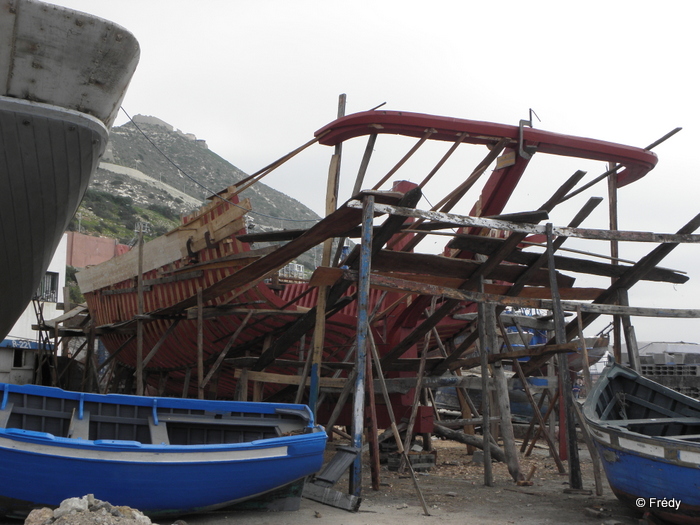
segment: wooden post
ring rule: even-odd
[[[583,365],[582,369],[586,391],[588,393],[590,393],[592,388],[592,382],[588,357],[588,351],[583,332],[583,322],[581,309],[579,305],[577,308],[577,318],[579,334],[579,340],[581,341],[582,361]]]
[[[596,492],[597,496],[603,496],[602,465],[601,460],[597,449],[594,444],[584,420],[581,408],[576,401],[573,405],[574,411],[580,426],[584,440],[591,456]]]
[[[380,486],[380,460],[378,436],[378,428],[376,410],[376,402],[372,368],[372,352],[366,352],[366,362],[367,366],[366,371],[368,402],[369,400],[369,413],[367,429],[367,440],[369,444],[371,477],[373,490],[378,491]]]
[[[188,396],[189,390],[189,386],[191,378],[191,371],[192,369],[188,367],[185,372],[185,376],[183,380],[183,388],[181,396],[182,398],[186,398]]]
[[[493,486],[493,477],[491,461],[491,451],[488,445],[491,439],[490,432],[490,414],[489,391],[488,376],[489,378],[488,356],[488,352],[486,340],[485,304],[480,302],[478,305],[478,323],[480,354],[481,361],[482,401],[481,414],[483,419],[482,424],[482,430],[484,446],[483,450],[484,460],[484,484],[487,486]],[[483,293],[483,276],[480,279],[479,291]]]
[[[391,424],[391,428],[399,453],[405,456],[406,452],[401,441],[399,429],[396,423],[392,405],[382,370],[381,363],[377,349],[370,330],[369,337],[370,347],[374,361],[378,378],[389,416]],[[422,507],[426,516],[430,515],[424,498],[421,490],[419,486],[415,472],[407,458],[407,464],[412,477],[413,483],[420,501]]]
[[[560,398],[560,391],[558,388],[556,392],[553,396],[550,393],[550,404],[548,409],[544,417],[544,420],[547,421],[549,417],[554,417],[554,411],[556,408]],[[540,435],[548,432],[547,428],[538,427],[536,432],[527,449],[524,454],[526,457],[530,455]],[[552,437],[550,434],[550,440]]]
[[[253,381],[253,385],[252,402],[261,402],[263,398],[263,387],[264,383],[261,381]]]
[[[240,401],[247,401],[248,399],[249,382],[248,381],[248,369],[242,369],[240,376],[238,379],[236,387],[235,400]]]
[[[362,448],[362,439],[364,424],[365,379],[367,342],[369,327],[369,301],[373,219],[374,205],[374,196],[365,196],[362,219],[362,230],[357,298],[358,303],[357,324],[356,375],[353,408],[353,425],[352,429],[353,445],[357,448]],[[350,493],[361,498],[362,468],[361,454],[358,454],[350,472]]]
[[[540,407],[535,400],[532,394],[518,359],[513,359],[513,368],[523,385],[524,391],[533,410],[534,416],[533,420],[537,420],[541,428],[545,428],[545,422],[540,411]],[[555,445],[548,434],[544,432],[551,454],[555,462],[560,473],[562,474],[566,472],[563,464],[557,453]],[[500,318],[497,316],[496,320],[508,351],[513,351],[508,339],[506,330]],[[522,341],[526,349],[529,349],[529,345],[523,336],[524,335],[518,326]]]
[[[420,362],[414,394],[414,398],[404,441],[404,449],[410,451],[410,446],[413,435],[413,430],[420,400],[423,378],[425,371],[426,360],[429,347],[430,333],[426,334],[424,347],[421,355]],[[405,464],[408,456],[404,456],[400,463],[399,472],[403,472],[405,468]]]
[[[310,375],[309,398],[309,406],[316,418],[317,410],[317,403],[319,395],[319,388],[320,370],[323,352],[323,347],[325,339],[325,321],[328,287],[319,285],[317,302]],[[325,209],[326,215],[330,215],[336,210],[338,195],[338,191],[342,145],[338,144],[331,159],[328,176]],[[322,266],[330,266],[333,239],[331,238],[323,242]],[[345,112],[346,95],[342,93],[339,97],[338,112],[339,119]]]
[[[619,230],[618,219],[617,196],[617,173],[614,169],[614,164],[610,162],[609,167],[610,173],[607,178],[608,186],[609,208],[609,230],[614,231]],[[616,315],[613,318],[613,352],[614,358],[617,363],[621,363],[621,328],[620,324],[621,320],[620,316]],[[619,242],[616,240],[610,240],[611,263],[617,266],[619,258]],[[611,278],[611,284],[614,284],[616,278]]]
[[[623,315],[621,319],[627,349],[629,364],[630,368],[638,372],[641,372],[641,366],[637,341],[636,338],[636,334],[629,315]],[[629,301],[628,290],[619,290],[619,301],[622,306],[629,306]]]
[[[143,276],[143,247],[144,243],[143,234],[143,223],[139,223],[138,242],[138,263],[137,286],[137,311],[139,318],[137,321],[137,338],[136,361],[136,395],[144,395],[143,372],[143,325],[144,321],[141,318],[144,312],[144,299]]]
[[[516,482],[524,480],[524,476],[520,470],[518,454],[515,444],[514,430],[513,430],[507,381],[501,361],[496,361],[492,366],[494,382],[500,416],[501,430],[508,469],[512,477]],[[498,343],[495,307],[494,303],[485,303],[485,310],[486,316],[485,321],[487,333],[487,344],[491,352],[494,353]]]
[[[565,408],[559,423],[564,430],[566,439],[569,467],[569,484],[571,489],[582,489],[582,482],[575,423],[572,405],[573,401],[572,396],[572,388],[568,365],[567,354],[558,354],[558,361],[561,393],[560,405]],[[566,331],[564,315],[561,306],[561,300],[556,279],[556,271],[554,261],[552,223],[547,223],[547,246],[549,266],[550,283],[553,305],[553,313],[555,325],[555,339],[557,344],[566,344]]]
[[[197,293],[197,385],[198,399],[204,399],[204,395],[203,380],[204,376],[203,349],[203,305],[202,288],[198,286]]]

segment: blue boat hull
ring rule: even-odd
[[[615,364],[606,368],[585,403],[583,409],[584,419],[602,462],[610,486],[617,498],[633,509],[649,513],[670,523],[685,524],[700,524],[700,402],[672,390],[641,376],[634,371]]]
[[[700,523],[700,477],[698,468],[679,465],[659,459],[653,459],[603,446],[597,441],[596,446],[603,461],[603,466],[611,488],[617,498],[630,507],[649,512],[669,522],[695,524]],[[680,507],[676,510],[669,507],[661,507],[660,501],[680,500]],[[639,505],[640,498],[645,501],[643,505]]]
[[[321,467],[325,445],[325,433],[318,433],[269,441],[263,445],[252,443],[241,450],[228,450],[210,453],[178,453],[162,454],[135,451],[140,447],[134,443],[134,452],[121,445],[114,451],[56,446],[41,446],[12,439],[0,439],[0,479],[10,481],[2,490],[0,509],[3,513],[18,513],[42,506],[58,506],[64,499],[89,494],[115,505],[128,505],[152,516],[179,515],[221,508],[272,490],[318,471]],[[234,456],[242,452],[242,459],[225,460]]]
[[[311,412],[303,405],[217,401],[73,393],[49,387],[0,385],[3,390],[0,414],[0,515],[21,516],[38,507],[57,507],[65,499],[90,494],[113,505],[131,506],[153,517],[189,514],[225,507],[277,489],[318,471],[322,465],[327,435],[322,427],[314,424]]]

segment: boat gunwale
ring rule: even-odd
[[[620,187],[637,180],[653,169],[659,160],[656,154],[647,149],[601,140],[564,134],[528,127],[401,111],[374,110],[355,113],[335,120],[316,131],[314,135],[323,145],[336,145],[350,139],[372,134],[394,134],[413,137],[422,137],[429,131],[433,131],[428,140],[456,141],[461,134],[467,134],[464,143],[488,145],[503,138],[511,139],[511,147],[518,145],[521,135],[524,144],[537,146],[537,151],[547,154],[616,162],[622,164],[631,173],[618,172],[618,182]]]
[[[691,442],[676,436],[650,436],[630,429],[626,426],[643,423],[656,424],[684,424],[683,420],[692,425],[700,425],[700,417],[687,417],[682,416],[666,418],[662,417],[635,419],[601,419],[596,412],[596,406],[601,393],[605,391],[612,380],[619,376],[636,381],[645,386],[660,392],[658,384],[644,377],[632,370],[615,363],[607,368],[597,382],[583,406],[583,413],[586,424],[595,431],[590,434],[599,447],[610,449],[649,458],[669,464],[699,468],[700,464],[700,442]],[[656,446],[664,448],[664,457],[645,453],[639,450],[633,450],[620,445],[618,441],[620,437],[649,446]],[[692,405],[697,404],[700,410],[700,401],[694,399],[667,388],[668,392],[662,392],[677,400]],[[681,451],[697,454],[699,462],[689,462],[681,459]],[[603,439],[595,432],[601,432],[607,434],[609,441]]]
[[[106,125],[98,118],[90,114],[48,103],[27,100],[5,95],[0,95],[0,111],[9,111],[21,113],[28,113],[33,116],[54,119],[60,114],[60,120],[69,123],[89,128],[103,136],[106,145],[108,137],[109,131]]]

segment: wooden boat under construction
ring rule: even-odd
[[[139,47],[134,37],[120,26],[87,14],[33,0],[3,0],[0,4],[0,242],[3,248],[0,260],[0,340],[5,337],[34,295],[64,232],[80,203],[107,143],[108,131],[116,116],[139,58]]]
[[[290,386],[308,373],[319,293],[323,289],[326,308],[322,347],[321,386],[340,386],[351,369],[357,325],[356,283],[359,246],[345,259],[317,269],[310,282],[274,282],[278,270],[312,248],[330,239],[359,237],[362,216],[361,201],[372,196],[378,213],[390,214],[372,233],[372,284],[369,299],[371,333],[382,358],[384,370],[395,375],[417,375],[419,350],[427,340],[426,372],[433,376],[478,363],[478,358],[462,359],[462,355],[476,339],[475,320],[464,320],[462,315],[477,309],[467,292],[478,290],[479,275],[490,278],[483,291],[496,299],[511,296],[513,304],[540,308],[551,295],[551,272],[532,265],[539,255],[522,250],[519,244],[528,234],[543,237],[544,227],[536,225],[577,185],[584,173],[578,172],[561,185],[536,212],[500,215],[534,155],[556,155],[616,164],[612,173],[620,187],[640,179],[656,165],[656,155],[646,149],[515,126],[393,111],[370,111],[342,117],[316,132],[315,142],[334,147],[358,137],[369,137],[362,172],[379,133],[419,139],[413,149],[371,189],[359,192],[308,230],[247,234],[244,219],[252,204],[237,195],[279,165],[280,161],[211,197],[209,203],[183,219],[181,227],[108,262],[81,271],[76,275],[98,334],[111,356],[105,366],[119,362],[128,372],[112,386],[132,380],[136,368],[155,392],[177,395],[247,398],[249,382],[255,400],[289,399]],[[457,147],[484,147],[486,155],[466,179],[428,213],[415,210],[423,188]],[[419,145],[431,141],[449,144],[443,160],[419,183],[401,182],[384,191],[382,187]],[[583,260],[557,255],[557,269],[618,278],[635,266]],[[574,287],[575,277],[556,271],[555,280],[561,299],[583,301],[607,300],[606,290]],[[413,253],[413,249],[430,231],[447,229],[452,238],[443,255]],[[457,216],[449,213],[482,174],[495,163],[469,216]],[[650,267],[643,279],[681,283],[688,278],[671,270]],[[527,348],[518,355],[547,357],[558,351],[573,351],[577,346],[571,343],[555,348]],[[483,232],[500,227],[515,228],[508,239],[484,236]],[[250,242],[285,241],[280,247],[252,248]],[[542,365],[532,358],[532,368]]]

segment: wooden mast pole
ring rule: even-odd
[[[317,405],[319,394],[320,371],[325,337],[325,321],[328,286],[319,286],[316,313],[311,360],[309,395],[309,406],[315,417],[317,413]],[[342,151],[342,144],[338,144],[332,157],[328,177],[326,200],[326,215],[330,215],[336,210],[338,194],[338,188],[340,169],[340,162]],[[330,266],[333,238],[324,240],[321,266]],[[338,118],[345,115],[346,95],[342,93],[339,97],[338,112]]]

